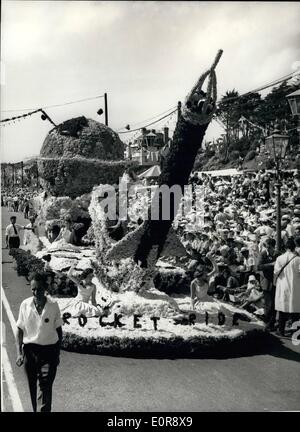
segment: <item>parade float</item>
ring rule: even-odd
[[[63,123],[49,133],[43,145],[38,163],[44,192],[35,201],[38,230],[38,243],[28,248],[37,261],[33,264],[38,267],[44,265],[43,257],[49,256],[48,269],[55,275],[65,275],[63,289],[56,284],[49,294],[58,301],[63,316],[63,349],[85,353],[137,356],[160,356],[164,357],[237,355],[257,349],[266,337],[263,323],[255,315],[214,298],[199,302],[198,307],[191,311],[189,290],[190,276],[186,271],[189,258],[175,231],[176,216],[179,205],[170,205],[169,219],[165,220],[161,214],[162,201],[155,191],[150,200],[133,194],[135,199],[126,195],[128,212],[127,219],[120,220],[119,207],[114,217],[107,218],[107,209],[114,200],[122,205],[121,190],[130,181],[124,172],[133,167],[132,163],[123,160],[123,145],[117,134],[107,127],[92,120],[81,117]],[[162,162],[158,186],[179,186],[183,191],[188,182],[196,157],[207,128],[215,111],[217,95],[215,69],[222,54],[221,50],[210,69],[202,75],[186,99],[179,116],[170,150]],[[66,282],[71,267],[73,274],[80,275],[86,268],[94,268],[93,282],[97,288],[96,298],[99,315],[92,317],[82,315],[75,317],[68,310],[77,290]],[[67,217],[72,222],[77,240],[71,244],[62,239],[56,240],[53,227],[61,228],[62,222]],[[153,210],[153,201],[157,204],[158,217],[154,221],[149,211]],[[208,82],[206,93],[203,88],[206,78]]]

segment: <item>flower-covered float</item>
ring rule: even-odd
[[[96,288],[94,295],[94,307],[98,309],[94,316],[88,316],[83,313],[76,316],[72,313],[75,299],[73,294],[49,290],[49,294],[58,301],[63,317],[63,349],[87,353],[138,356],[178,356],[238,355],[242,353],[252,351],[265,341],[266,333],[262,322],[255,315],[224,302],[211,298],[200,299],[194,309],[190,308],[189,279],[185,270],[187,263],[186,252],[174,231],[174,222],[179,206],[170,206],[169,216],[165,221],[160,212],[161,201],[155,193],[150,201],[143,197],[135,200],[121,193],[123,185],[110,175],[108,181],[90,190],[91,183],[96,184],[93,178],[88,188],[80,188],[80,193],[87,194],[76,199],[69,175],[63,176],[67,167],[73,165],[62,146],[59,162],[48,154],[43,161],[45,173],[45,189],[60,195],[62,181],[70,190],[70,197],[42,197],[37,206],[41,226],[59,224],[62,214],[68,213],[75,223],[84,223],[86,236],[93,240],[87,245],[80,241],[76,244],[71,244],[62,239],[52,241],[40,233],[38,250],[32,251],[39,260],[50,255],[47,266],[48,271],[70,278],[79,278],[91,266],[94,270],[92,282]],[[216,96],[216,82],[215,69],[221,54],[220,52],[212,67],[199,80],[188,96],[179,117],[169,153],[163,158],[158,186],[165,185],[169,187],[176,185],[183,189],[187,183],[200,145],[215,110]],[[124,206],[129,209],[127,218],[120,218],[121,199],[130,199]],[[82,122],[77,132],[71,131],[77,143],[86,124]],[[157,202],[158,218],[152,220],[150,212],[153,202]],[[116,201],[118,205],[115,216],[108,217],[108,208],[116,208]],[[201,89],[207,76],[209,80],[206,94]],[[81,177],[89,174],[84,167],[80,172]],[[167,279],[168,290],[161,289]],[[170,257],[176,264],[170,264]],[[182,289],[175,291],[179,284]],[[77,165],[81,161],[75,157]],[[85,165],[95,162],[85,161]],[[130,181],[124,177],[123,183]]]

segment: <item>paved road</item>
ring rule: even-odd
[[[229,359],[189,359],[167,360],[123,358],[62,352],[60,365],[54,387],[53,411],[80,412],[115,411],[169,411],[173,412],[188,411],[241,411],[300,410],[300,346],[294,347],[289,340],[282,340],[283,345],[268,347],[266,353],[259,355]],[[13,263],[6,250],[2,248],[3,274],[3,287],[15,319],[17,319],[19,305],[22,300],[30,295],[30,289],[24,278],[17,276]],[[3,320],[6,330],[6,346],[18,392],[25,411],[31,411],[28,395],[27,385],[23,369],[15,366],[15,350],[13,334],[5,310],[3,310]],[[14,410],[4,381],[4,410],[9,411]],[[2,237],[9,218],[7,210],[2,208]],[[18,222],[24,223],[22,215],[18,213]]]

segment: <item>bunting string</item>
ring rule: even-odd
[[[1,124],[4,124],[9,122],[13,122],[17,120],[19,120],[18,121],[34,114],[39,112],[43,112],[42,111],[40,107],[39,109],[37,109],[28,113],[17,116],[16,116],[9,118],[4,119],[0,121]]]

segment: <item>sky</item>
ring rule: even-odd
[[[3,0],[1,6],[1,119],[25,113],[31,109],[102,95],[106,92],[108,97],[109,126],[117,132],[128,124],[142,126],[150,119],[176,106],[178,101],[184,101],[185,97],[203,71],[209,67],[220,47],[224,52],[217,69],[218,93],[219,98],[228,90],[235,89],[243,93],[292,72],[300,63],[300,4],[296,2],[219,2],[143,1],[26,1]],[[38,154],[46,135],[53,126],[38,115],[34,115],[24,120],[1,128],[1,161],[16,162]],[[56,124],[73,117],[82,115],[104,123],[104,117],[97,116],[97,110],[104,107],[103,98],[45,110]],[[206,139],[213,139],[223,131],[213,121],[207,130]],[[123,134],[120,138],[128,140],[130,135]],[[162,122],[153,127],[160,128],[164,126]]]

